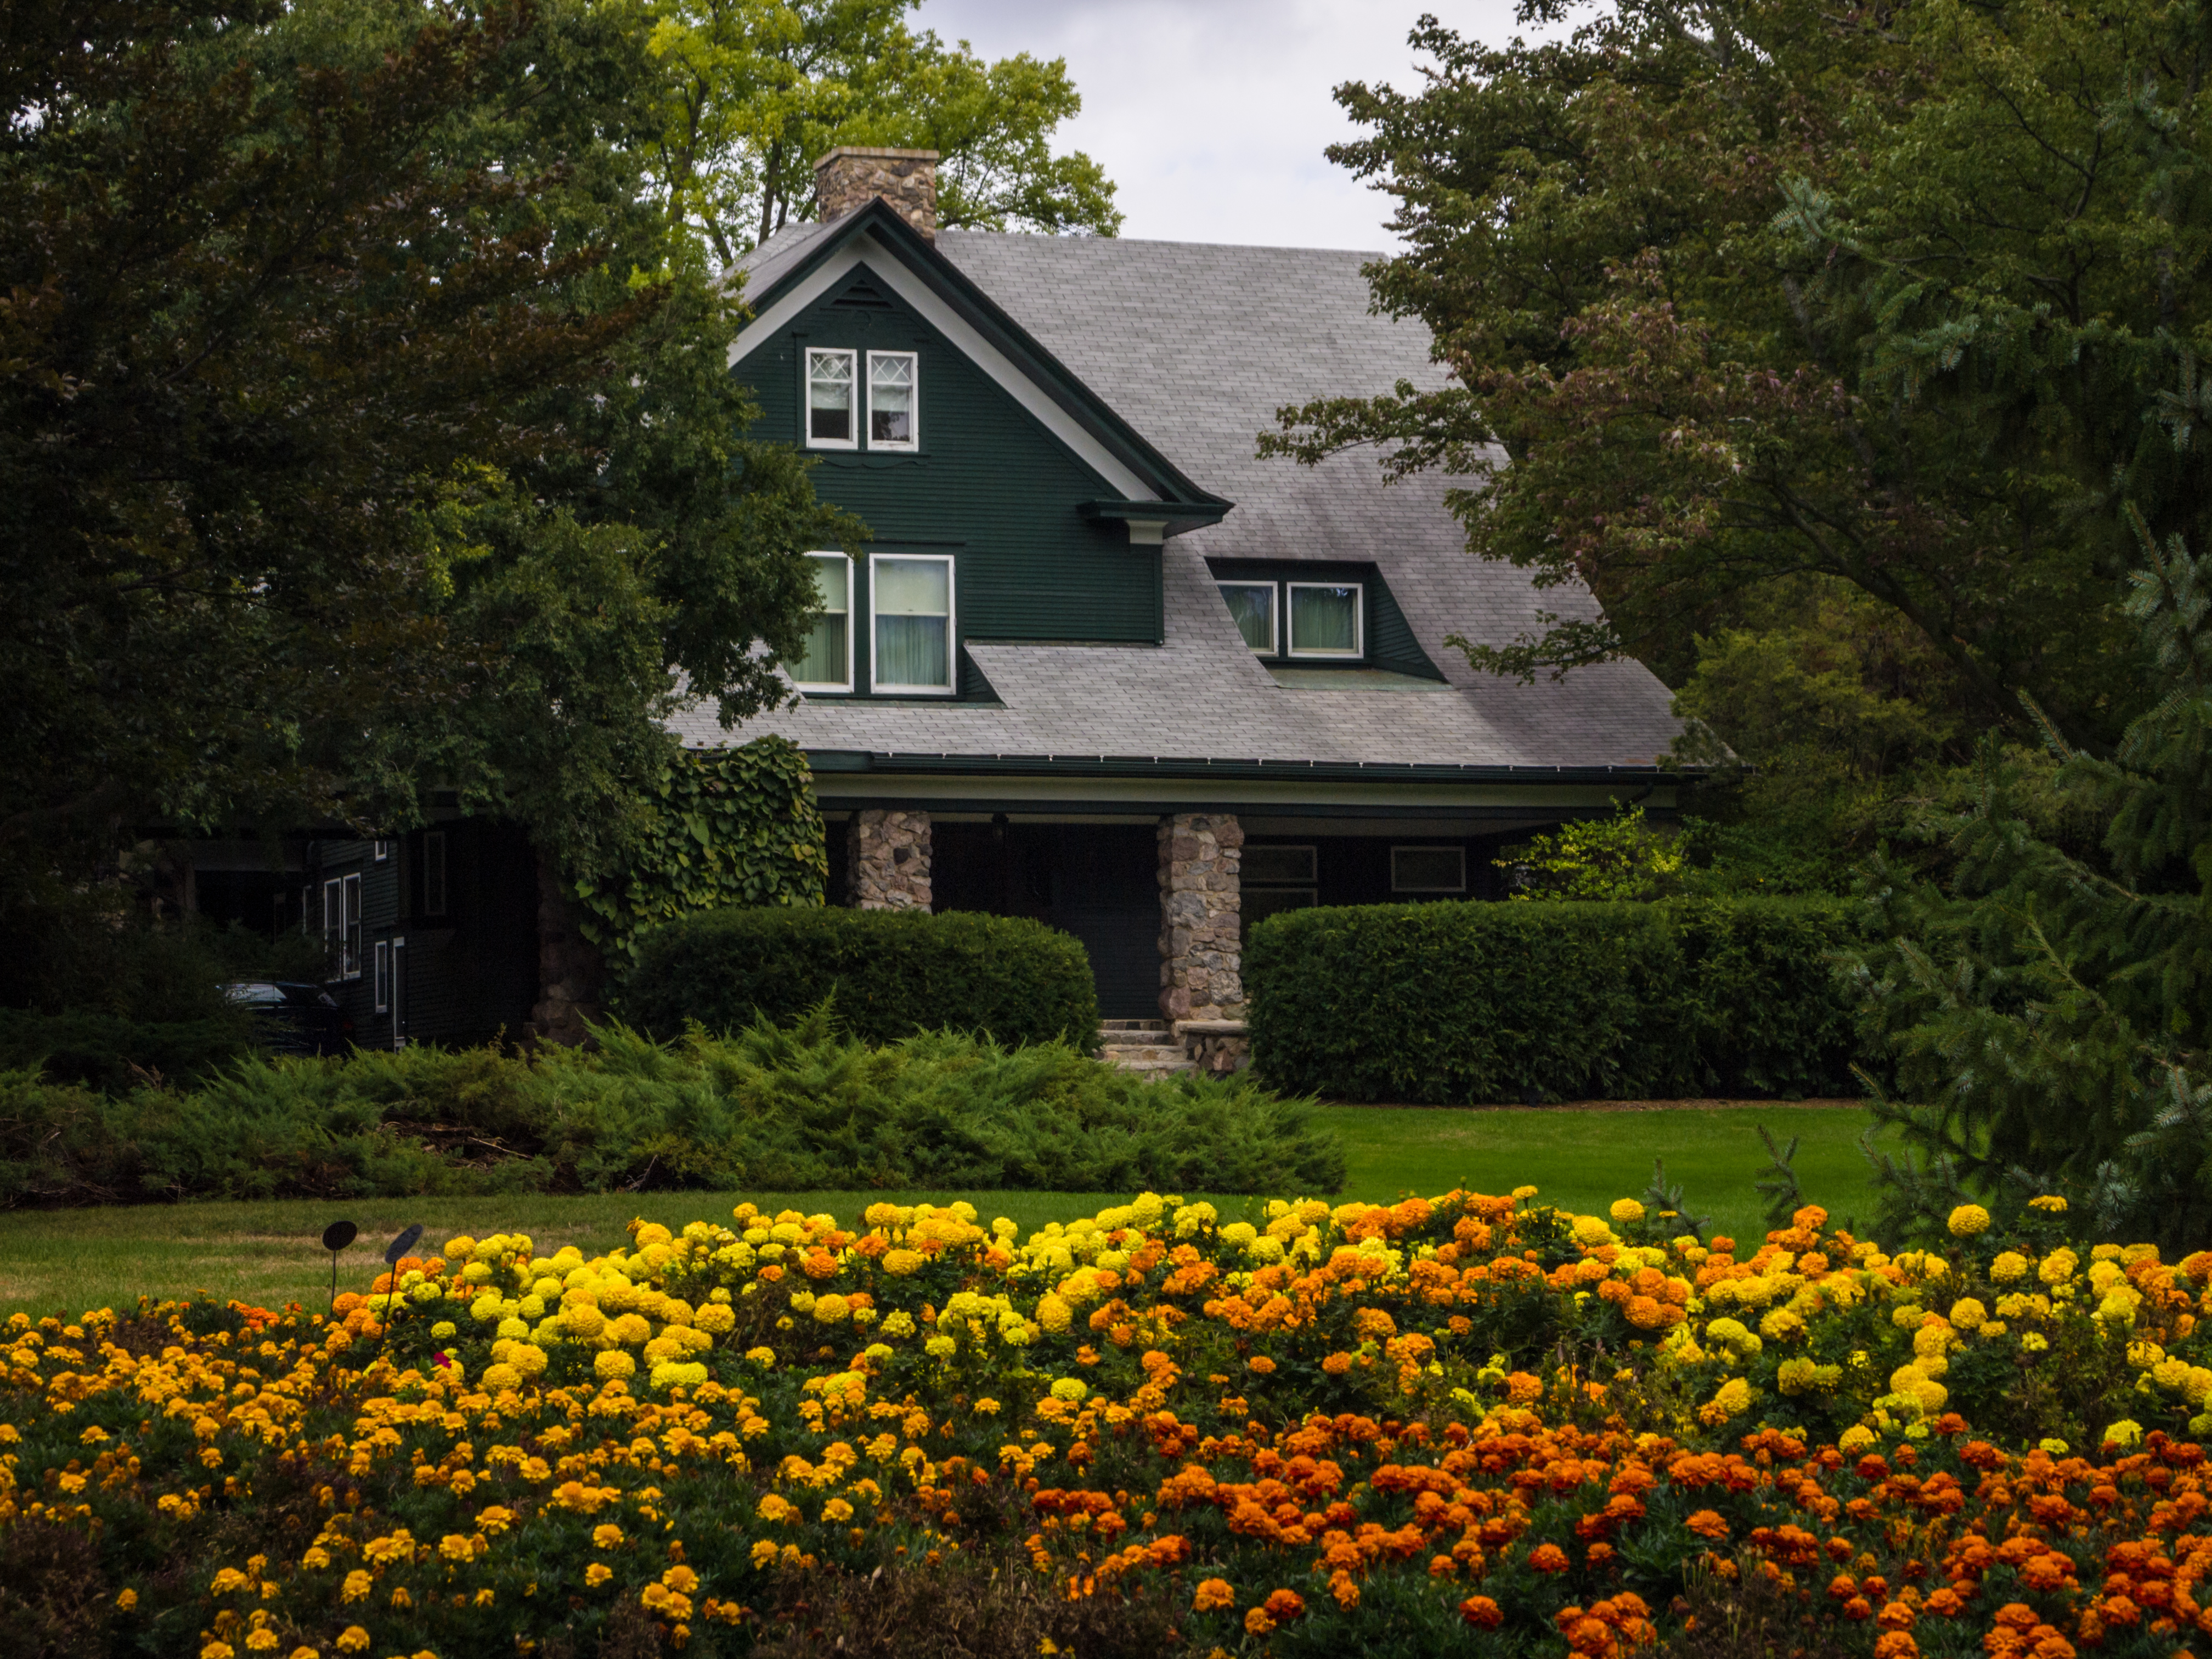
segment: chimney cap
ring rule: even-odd
[[[927,161],[933,163],[940,159],[940,152],[931,149],[910,149],[860,146],[839,145],[827,151],[813,163],[813,171],[817,173],[835,161],[843,158]]]

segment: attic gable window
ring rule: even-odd
[[[918,447],[916,398],[917,363],[915,353],[872,351],[868,353],[869,448],[878,450],[914,450]]]
[[[871,559],[871,610],[873,618],[872,689],[877,692],[951,694],[955,689],[952,671],[953,611],[953,562],[950,556],[875,555]]]
[[[856,353],[851,349],[809,349],[805,352],[807,447],[819,448],[858,448],[855,391]]]
[[[1247,645],[1255,653],[1267,656],[1277,653],[1276,585],[1272,582],[1224,582],[1218,585],[1223,598]]]
[[[817,598],[823,613],[810,631],[803,653],[791,666],[793,682],[802,691],[849,692],[853,688],[851,641],[851,562],[843,553],[828,552],[808,555],[815,578]]]
[[[1352,658],[1361,656],[1364,649],[1363,586],[1358,584],[1331,584],[1288,582],[1289,657]]]

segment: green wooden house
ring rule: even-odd
[[[683,741],[708,748],[779,732],[805,750],[831,832],[833,902],[1031,915],[1084,940],[1109,1021],[1235,1022],[1242,1010],[1241,946],[1251,923],[1291,906],[1496,898],[1502,844],[1627,799],[1668,813],[1676,782],[1663,758],[1677,732],[1666,689],[1633,661],[1522,686],[1471,672],[1447,635],[1500,643],[1592,599],[1468,557],[1437,477],[1389,483],[1374,454],[1347,453],[1314,468],[1255,456],[1256,437],[1287,404],[1443,380],[1421,327],[1374,313],[1358,252],[938,231],[931,155],[840,149],[817,166],[818,220],[777,234],[734,272],[752,314],[729,354],[763,410],[758,434],[800,447],[817,461],[816,488],[871,527],[866,547],[812,553],[825,614],[789,677],[788,705],[729,731],[705,708],[678,720]],[[316,842],[273,902],[330,942],[340,994],[365,1041],[471,1040],[528,1027],[572,1036],[596,994],[538,862],[515,832],[446,812],[401,841]]]

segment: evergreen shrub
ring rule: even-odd
[[[1097,997],[1086,951],[1078,939],[1036,921],[978,914],[782,908],[727,908],[672,920],[642,937],[636,965],[624,982],[620,1007],[627,1020],[660,1037],[676,1037],[693,1021],[713,1031],[741,1030],[758,1017],[788,1024],[826,999],[834,999],[836,1018],[852,1034],[878,1043],[937,1029],[982,1031],[1007,1046],[1062,1040],[1086,1051],[1097,1042]]]
[[[1345,1176],[1345,1157],[1336,1137],[1308,1127],[1301,1111],[1249,1080],[1184,1077],[1154,1085],[1054,1042],[1009,1049],[975,1036],[938,1030],[879,1047],[835,1033],[826,1008],[786,1029],[758,1024],[728,1039],[696,1034],[666,1047],[616,1025],[599,1028],[596,1049],[356,1051],[343,1060],[278,1058],[242,1061],[196,1091],[143,1088],[110,1097],[22,1072],[0,1073],[0,1207],[199,1198],[343,1197],[691,1188],[971,1188],[1094,1191],[1143,1185],[1250,1192],[1278,1188],[1334,1191]]]
[[[240,1010],[191,1020],[146,1021],[94,1012],[51,1012],[0,1007],[0,1069],[41,1069],[51,1079],[114,1091],[151,1082],[190,1083],[202,1079],[252,1047],[252,1029]]]
[[[1273,1086],[1345,1100],[1461,1103],[1543,1099],[1796,1096],[1851,1091],[1852,1006],[1832,957],[1854,940],[1850,908],[1839,901],[1808,898],[1515,904],[1473,902],[1316,908],[1282,913],[1255,927],[1244,962],[1255,1066]]]

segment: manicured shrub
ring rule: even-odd
[[[1304,909],[1281,914],[1255,927],[1244,963],[1255,1065],[1273,1086],[1339,1099],[1455,1103],[1521,1100],[1529,1090],[1547,1099],[1813,1095],[1851,1091],[1852,1005],[1830,957],[1851,942],[1850,909],[1838,900],[1680,899],[1654,902],[1454,903]]]
[[[2073,1247],[2062,1200],[2039,1197],[2008,1227],[1972,1206],[1951,1214],[1939,1249],[1890,1255],[1809,1207],[1744,1249],[1624,1199],[1603,1216],[1562,1213],[1522,1190],[1373,1204],[1274,1201],[1248,1222],[1155,1194],[1029,1237],[968,1206],[872,1205],[856,1217],[736,1211],[672,1230],[634,1221],[625,1247],[595,1257],[507,1232],[454,1237],[319,1310],[173,1302],[0,1328],[0,1602],[14,1652],[68,1654],[611,1655],[1149,1656],[1475,1655],[1494,1659],[2179,1659],[2212,1625],[2197,1595],[2212,1571],[2204,1437],[2212,1431],[2212,1253],[2166,1264],[2147,1245]]]
[[[99,1012],[46,1013],[21,1009],[0,1009],[0,1069],[42,1068],[48,1078],[115,1092],[149,1082],[191,1083],[207,1076],[252,1046],[252,1030],[242,1012],[234,1012],[194,1020],[147,1022]]]
[[[856,1035],[879,1042],[933,1030],[982,1030],[1006,1045],[1064,1041],[1087,1050],[1097,1042],[1097,1005],[1087,952],[1076,939],[1034,921],[978,914],[823,908],[750,908],[713,910],[669,922],[644,935],[619,1004],[626,1019],[656,1036],[672,1038],[694,1021],[715,1032],[740,1030],[758,1017],[785,1024],[831,998],[839,1024]]]
[[[927,1032],[880,1048],[835,1034],[819,1010],[792,1029],[758,1024],[727,1039],[696,1036],[665,1048],[618,1026],[602,1028],[595,1052],[548,1048],[526,1057],[489,1049],[358,1051],[341,1060],[280,1059],[240,1063],[194,1092],[140,1089],[113,1097],[40,1080],[33,1073],[0,1073],[0,1206],[80,1204],[167,1199],[757,1188],[945,1187],[1098,1191],[1144,1183],[1251,1192],[1288,1184],[1333,1191],[1344,1177],[1345,1155],[1335,1136],[1307,1128],[1301,1111],[1249,1080],[1187,1077],[1153,1085],[1055,1042],[1009,1049],[964,1033]]]

